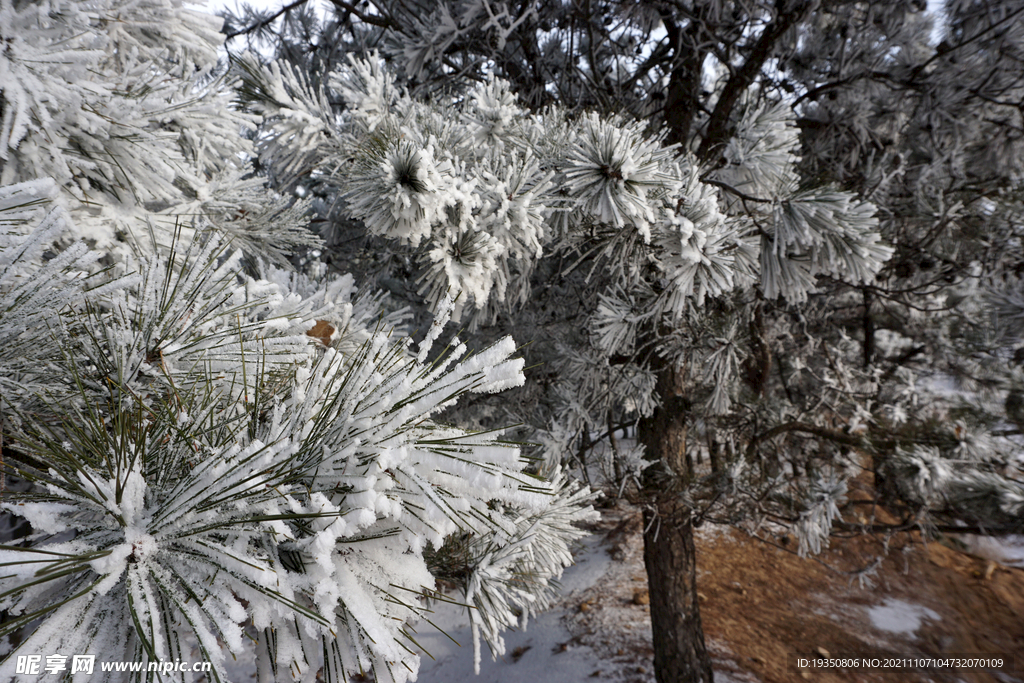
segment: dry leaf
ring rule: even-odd
[[[325,346],[329,346],[336,329],[335,327],[325,321],[317,320],[315,325],[311,329],[306,332],[307,335],[317,340]]]

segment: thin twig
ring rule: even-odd
[[[252,33],[271,24],[283,15],[296,7],[306,4],[307,0],[297,0],[285,6],[272,15],[252,25],[227,34],[225,40],[230,40],[241,35]]]

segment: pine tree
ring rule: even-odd
[[[245,655],[253,638],[261,679],[344,680],[363,671],[384,682],[413,679],[420,659],[409,625],[423,616],[441,566],[430,558],[452,540],[468,548],[463,567],[475,633],[500,654],[501,631],[543,608],[589,513],[590,493],[551,469],[541,474],[499,430],[472,430],[450,425],[444,413],[467,394],[499,392],[522,384],[524,362],[507,336],[474,352],[456,338],[441,352],[434,348],[455,303],[440,292],[433,327],[416,345],[405,331],[405,315],[313,257],[318,238],[306,229],[308,203],[273,191],[254,174],[250,134],[261,120],[234,107],[234,77],[217,68],[218,23],[173,1],[0,5],[4,33],[0,210],[0,403],[4,520],[27,519],[29,534],[0,548],[0,634],[8,645],[0,679],[20,679],[16,658],[25,653],[101,653],[101,658],[143,663],[135,679],[156,679],[146,664],[196,657],[213,664],[212,678],[225,681],[225,657]]]
[[[1019,2],[948,2],[936,30],[923,2],[703,2],[679,3],[335,2],[326,23],[296,3],[264,15],[229,18],[228,35],[269,38],[289,66],[278,67],[290,90],[320,104],[324,134],[290,178],[267,150],[268,173],[317,197],[326,242],[365,245],[336,256],[402,297],[432,301],[447,287],[464,293],[463,317],[483,337],[514,329],[537,341],[527,353],[548,368],[519,392],[518,415],[554,459],[580,459],[623,424],[638,424],[645,461],[624,451],[615,472],[647,507],[646,544],[658,681],[711,680],[696,600],[692,526],[710,520],[758,528],[766,522],[789,524],[803,553],[821,550],[831,530],[1012,532],[1021,530],[1019,463],[1014,459],[1021,388],[1020,169],[1019,111],[1024,24]],[[850,524],[841,517],[848,479],[866,465],[873,471],[878,499],[897,513],[898,524]],[[288,100],[265,140],[287,141]],[[389,67],[348,57],[375,45]],[[467,406],[483,420],[495,407],[479,402]],[[515,190],[490,197],[492,178]],[[490,223],[501,212],[518,230]],[[955,394],[935,390],[950,380],[958,386]]]
[[[633,477],[650,508],[649,573],[656,578],[667,553],[690,559],[689,573],[664,573],[663,582],[693,581],[692,546],[679,550],[671,541],[690,528],[697,503],[728,488],[798,487],[819,482],[771,480],[732,457],[723,469],[700,479],[684,452],[686,426],[677,420],[683,411],[698,410],[708,420],[728,415],[743,391],[739,342],[768,296],[803,302],[821,275],[869,281],[892,253],[879,239],[874,206],[835,188],[800,189],[796,174],[797,136],[784,107],[750,104],[735,153],[744,162],[712,173],[709,180],[768,196],[761,211],[730,211],[711,182],[702,181],[699,161],[646,134],[640,123],[591,115],[573,118],[555,107],[534,115],[521,108],[498,79],[477,86],[453,104],[424,103],[397,89],[383,64],[356,58],[330,75],[324,90],[311,85],[296,72],[278,65],[269,75],[250,61],[239,61],[248,107],[267,122],[258,139],[260,159],[273,177],[286,178],[283,168],[313,169],[290,182],[314,184],[327,197],[336,192],[343,217],[359,221],[373,241],[399,251],[418,272],[419,293],[430,303],[445,291],[459,294],[458,316],[482,331],[508,311],[537,300],[555,308],[568,302],[565,292],[538,294],[536,272],[551,272],[555,260],[571,264],[576,309],[583,309],[585,326],[574,347],[557,350],[561,405],[553,405],[533,434],[558,456],[611,415],[640,419],[640,443],[653,467],[619,466]],[[699,622],[678,622],[677,604],[657,596],[651,603],[677,623],[679,641],[700,633]],[[322,134],[296,144],[295,121],[313,118]],[[810,544],[828,533],[828,525],[801,525]],[[339,116],[328,103],[338,96],[348,105]],[[722,507],[739,508],[742,498],[728,496]],[[686,382],[685,399],[667,381]],[[684,378],[679,366],[701,367]],[[550,336],[557,326],[534,326]],[[664,628],[655,638],[673,637]]]

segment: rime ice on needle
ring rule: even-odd
[[[317,243],[304,226],[308,204],[274,193],[246,173],[255,153],[295,171],[321,151],[326,135],[315,93],[272,68],[259,73],[275,86],[276,111],[232,107],[235,77],[215,73],[219,22],[169,1],[111,2],[0,7],[9,45],[0,57],[4,117],[0,127],[0,226],[0,397],[5,433],[18,435],[19,459],[6,459],[5,470],[34,483],[29,493],[5,494],[3,509],[28,519],[34,531],[24,545],[0,548],[0,607],[10,616],[1,633],[22,632],[19,648],[0,665],[5,680],[19,652],[97,652],[126,661],[174,660],[191,638],[222,680],[227,655],[242,653],[245,621],[257,629],[260,676],[342,680],[361,670],[398,683],[414,678],[419,659],[406,625],[423,612],[422,599],[435,585],[423,554],[458,533],[478,544],[479,586],[475,591],[487,640],[500,648],[500,630],[542,605],[581,533],[573,524],[591,515],[587,490],[527,473],[517,445],[502,441],[500,431],[473,432],[434,421],[466,393],[500,391],[523,383],[523,365],[510,338],[472,355],[459,343],[442,359],[427,360],[447,314],[416,358],[390,326],[403,318],[380,309],[380,297],[358,294],[353,281],[314,264],[299,274],[283,269],[295,247]],[[461,214],[464,239],[475,240],[476,181],[454,178],[455,159],[428,146],[397,145],[376,165],[391,202],[365,211],[383,232],[411,243],[428,238],[435,222]],[[539,214],[528,203],[542,176],[526,153],[506,181],[511,200],[487,199],[487,222],[520,252],[538,249]],[[388,76],[358,62],[366,93],[359,102],[364,131],[391,124]],[[489,297],[493,260],[474,265],[464,257],[447,263],[443,275],[481,302]],[[281,137],[261,139],[258,151],[240,132],[266,120]],[[324,342],[306,334],[320,323],[335,330]],[[508,576],[533,577],[510,589]],[[440,247],[469,253],[462,242]]]

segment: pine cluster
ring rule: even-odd
[[[236,78],[217,67],[218,22],[171,2],[3,6],[2,25],[18,29],[2,59],[4,120],[0,260],[0,406],[4,442],[4,521],[24,531],[0,549],[1,634],[7,646],[0,677],[12,677],[19,652],[101,652],[110,659],[146,663],[196,657],[213,663],[213,678],[224,681],[226,658],[256,651],[261,679],[346,680],[356,672],[399,683],[415,677],[420,656],[411,630],[436,589],[431,556],[456,537],[469,544],[462,570],[475,633],[501,654],[501,632],[544,607],[590,512],[591,493],[552,471],[541,477],[500,430],[474,431],[447,424],[442,414],[466,394],[499,392],[523,383],[523,362],[509,336],[475,353],[457,339],[435,349],[455,303],[443,292],[428,336],[415,345],[405,330],[406,316],[313,257],[307,203],[275,193],[249,171],[258,153],[246,135],[261,119],[234,106]],[[288,146],[302,154],[301,135]]]

